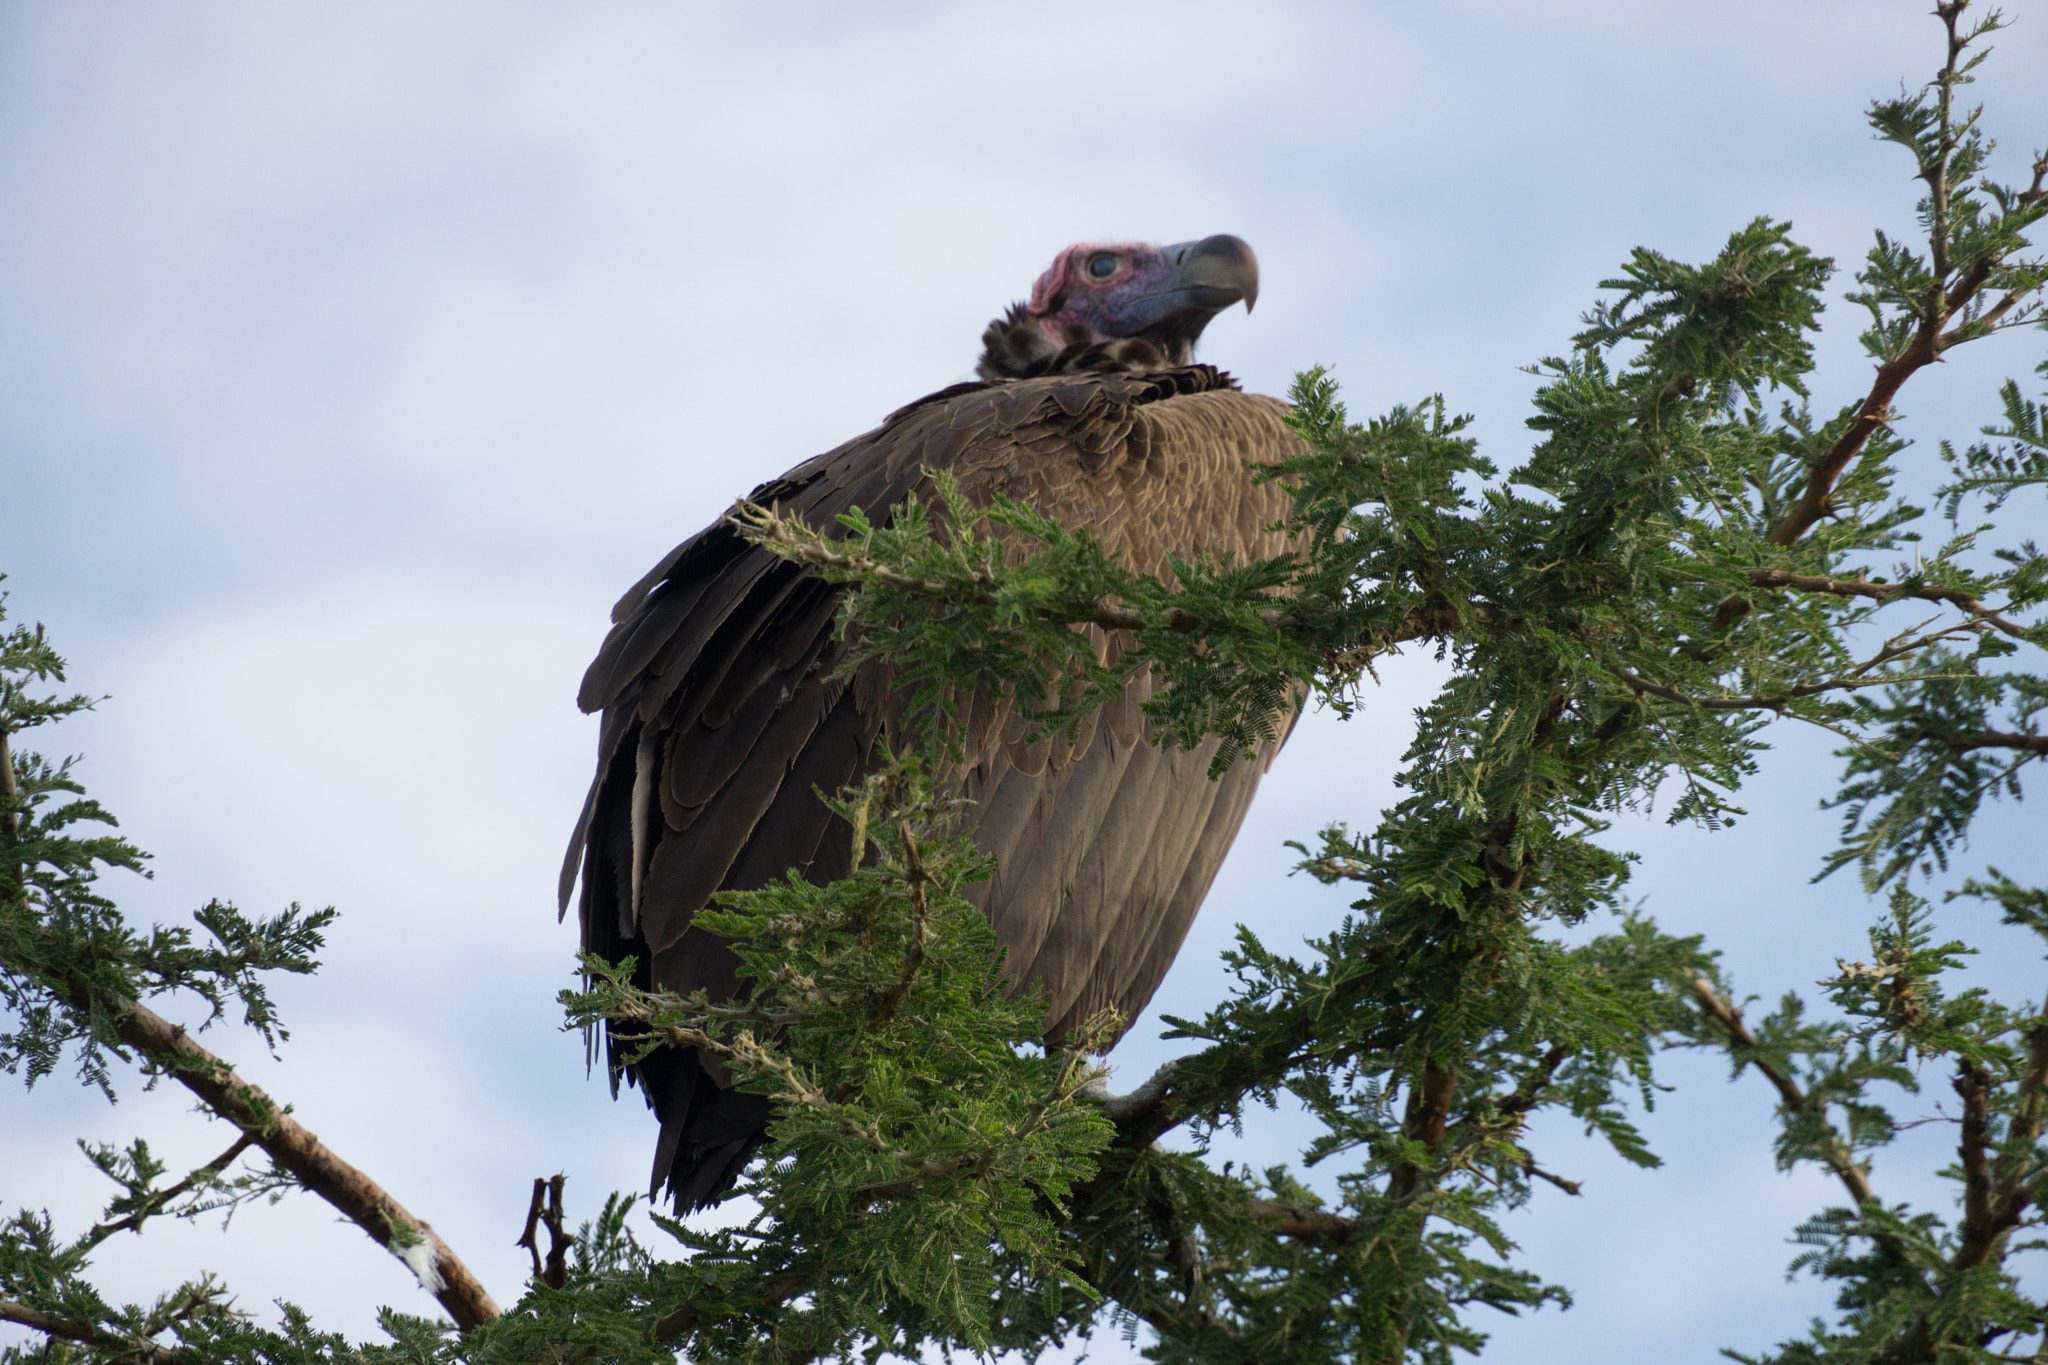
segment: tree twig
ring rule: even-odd
[[[2023,734],[1985,730],[1950,735],[1934,731],[1922,731],[1922,737],[1932,740],[1955,752],[1987,748],[2006,748],[2037,754],[2048,755],[2048,736]]]
[[[211,1162],[193,1171],[175,1185],[153,1194],[145,1204],[126,1217],[115,1222],[95,1226],[86,1236],[87,1245],[95,1245],[119,1232],[138,1230],[147,1219],[159,1213],[173,1201],[202,1183],[201,1176],[210,1174],[216,1176],[226,1171],[245,1150],[256,1142],[255,1136],[245,1130],[233,1144]]]
[[[90,1323],[48,1314],[11,1300],[0,1300],[0,1321],[13,1322],[53,1338],[114,1351],[117,1356],[135,1359],[150,1365],[172,1365],[176,1358],[173,1352],[153,1341],[107,1332]]]
[[[1937,157],[1920,163],[1919,176],[1929,185],[1929,269],[1933,280],[1917,309],[1920,319],[1906,348],[1879,366],[1872,385],[1849,425],[1810,471],[1800,496],[1771,529],[1766,539],[1776,545],[1791,546],[1831,511],[1832,494],[1839,478],[1879,429],[1890,423],[1892,401],[1905,381],[1919,369],[1940,359],[1944,351],[1968,337],[1987,318],[1994,323],[2019,302],[2019,293],[2008,294],[1982,318],[1966,318],[1959,329],[1943,332],[1952,318],[1967,311],[2001,260],[2003,252],[1988,252],[1950,280],[1952,265],[1948,255],[1950,228],[1950,160],[1959,142],[1953,125],[1953,89],[1963,76],[1957,64],[1970,38],[1957,33],[1955,24],[1965,5],[1945,2],[1936,9],[1949,29],[1949,57],[1933,83],[1938,87],[1940,144]],[[2016,197],[2016,207],[2024,209],[2041,200],[2048,177],[2048,157],[2035,164],[2031,186]]]
[[[2014,638],[2027,638],[2027,628],[1982,604],[1981,600],[1961,590],[1930,585],[1909,588],[1905,585],[1874,582],[1864,578],[1846,578],[1796,573],[1779,569],[1751,568],[1744,572],[1751,586],[1881,600],[1924,600],[1948,604]]]
[[[1972,675],[1936,674],[1868,677],[1840,676],[1818,683],[1800,684],[1776,694],[1724,694],[1701,697],[1686,693],[1674,687],[1656,682],[1624,669],[1616,669],[1615,676],[1638,693],[1645,693],[1707,711],[1765,710],[1782,711],[1795,701],[1832,692],[1893,685],[1903,682],[1964,679]],[[1891,657],[1899,657],[1912,651],[1900,650]]]
[[[1532,1158],[1525,1158],[1522,1168],[1525,1175],[1544,1180],[1572,1196],[1580,1196],[1582,1192],[1581,1183],[1557,1175],[1538,1166]]]
[[[1737,1009],[1721,997],[1705,976],[1695,976],[1690,984],[1699,1008],[1747,1055],[1738,1057],[1764,1075],[1777,1091],[1785,1108],[1795,1113],[1811,1113],[1808,1097],[1798,1083],[1760,1055],[1760,1043]],[[1866,1174],[1830,1127],[1828,1140],[1819,1148],[1822,1160],[1837,1177],[1859,1207],[1876,1203],[1876,1197]]]
[[[1265,1226],[1266,1230],[1280,1236],[1302,1240],[1344,1242],[1354,1237],[1358,1226],[1355,1220],[1321,1210],[1267,1200],[1256,1200],[1251,1204],[1254,1214]]]
[[[105,1011],[122,1043],[150,1055],[215,1114],[231,1123],[311,1192],[324,1199],[407,1265],[460,1328],[469,1329],[497,1317],[501,1311],[481,1283],[425,1221],[412,1214],[364,1172],[342,1159],[254,1084],[240,1077],[231,1065],[190,1038],[184,1030],[138,1002],[97,997],[85,980],[74,977],[56,983],[78,1008]]]
[[[558,1174],[550,1178],[535,1178],[528,1212],[522,1235],[514,1245],[530,1250],[533,1267],[533,1279],[550,1287],[560,1289],[566,1284],[566,1253],[570,1240],[566,1231],[563,1201],[564,1175]],[[544,1265],[538,1244],[538,1230],[544,1223],[549,1236],[549,1251]]]

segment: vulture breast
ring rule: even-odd
[[[719,997],[736,991],[735,956],[693,919],[716,890],[755,888],[795,866],[820,883],[847,875],[850,837],[814,795],[859,781],[898,720],[888,670],[866,664],[851,678],[833,677],[843,645],[832,637],[840,590],[749,545],[721,521],[679,545],[623,598],[578,699],[584,710],[603,712],[598,769],[562,871],[564,910],[581,874],[580,920],[586,950],[639,960],[643,984]],[[1091,374],[956,385],[893,413],[880,427],[802,465],[750,494],[823,527],[855,505],[874,515],[929,484],[927,470],[948,469],[975,502],[1002,492],[1096,538],[1135,570],[1166,574],[1175,555],[1238,561],[1280,553],[1289,542],[1271,528],[1288,510],[1284,489],[1253,483],[1250,471],[1298,449],[1279,401],[1245,394],[1213,367],[1192,366],[1153,374]],[[1002,698],[966,698],[967,761],[953,776],[1000,871],[974,890],[1005,947],[1013,980],[1043,983],[1054,1038],[1106,1005],[1135,1020],[1164,976],[1281,740],[1209,782],[1210,746],[1184,753],[1149,744],[1142,678],[1074,741],[1026,741],[1026,726]],[[714,1061],[671,1049],[634,1068],[663,1129],[653,1176],[688,1209],[729,1187],[763,1136],[766,1101],[728,1088]]]

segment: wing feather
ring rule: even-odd
[[[1031,969],[1045,983],[1049,1022],[1072,1024],[1078,1001],[1088,994],[1105,951],[1114,954],[1127,923],[1147,923],[1163,912],[1170,888],[1178,883],[1180,870],[1160,855],[1185,847],[1191,826],[1205,820],[1215,797],[1214,785],[1204,780],[1174,782],[1170,780],[1192,755],[1172,754],[1148,747],[1139,751],[1157,756],[1145,796],[1153,799],[1133,801],[1141,813],[1126,837],[1142,852],[1126,891],[1119,897],[1065,895]],[[1095,851],[1097,831],[1068,831],[1062,826],[1056,833],[1084,844],[1084,853]],[[1121,1008],[1128,1002],[1105,998]],[[1107,998],[1111,993],[1100,989],[1093,993]]]
[[[840,593],[748,545],[722,521],[682,543],[627,595],[578,695],[586,709],[603,709],[599,765],[562,877],[564,906],[580,869],[585,944],[598,952],[642,957],[646,978],[670,989],[729,995],[741,989],[732,952],[693,920],[717,889],[759,886],[794,866],[822,883],[851,869],[850,834],[814,793],[841,789],[870,769],[880,737],[899,728],[902,698],[887,671],[868,664],[850,680],[834,676],[833,620]],[[1245,466],[1283,458],[1297,446],[1279,403],[1243,394],[1217,370],[1194,367],[1149,375],[1087,375],[953,386],[892,414],[881,427],[760,486],[751,494],[837,537],[836,516],[856,505],[878,518],[945,468],[977,503],[1002,492],[1094,537],[1134,569],[1164,574],[1174,556],[1201,553],[1241,560],[1277,552],[1286,541],[1268,528],[1287,504],[1281,489],[1250,486]],[[978,841],[1001,861],[997,875],[974,891],[1009,950],[1011,977],[1046,984],[1049,1029],[1061,1033],[1104,1004],[1137,1015],[1185,934],[1277,740],[1214,785],[1204,780],[1208,754],[1155,750],[1142,706],[1153,685],[1142,676],[1070,742],[1057,736],[1025,744],[1029,726],[1007,694],[961,698],[965,758],[951,780],[972,803]],[[664,1123],[656,1173],[687,1206],[715,1196],[748,1160],[766,1118],[757,1098],[729,1091],[722,1070],[683,1051],[652,1057],[635,1072]],[[1095,633],[1100,658],[1118,657],[1129,639]],[[1022,538],[1001,531],[1013,557],[1029,552]]]
[[[826,712],[827,694],[821,689],[807,689],[804,694],[774,712],[746,761],[690,825],[661,840],[647,872],[640,915],[643,935],[657,951],[676,941],[697,911],[725,883],[729,869],[778,793],[783,779]],[[673,740],[666,756],[671,768],[695,760],[691,749]]]

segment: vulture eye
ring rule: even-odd
[[[1105,280],[1114,274],[1118,267],[1118,257],[1109,253],[1098,253],[1087,260],[1086,267],[1088,275],[1094,280]]]

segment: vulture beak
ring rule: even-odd
[[[1160,248],[1164,269],[1147,282],[1147,292],[1123,300],[1116,308],[1112,326],[1102,329],[1116,336],[1149,336],[1171,353],[1177,350],[1184,357],[1216,314],[1241,301],[1249,310],[1258,295],[1258,267],[1252,249],[1240,238],[1225,234]]]
[[[1218,234],[1199,241],[1177,244],[1164,248],[1165,255],[1177,270],[1169,293],[1212,315],[1241,300],[1250,312],[1258,294],[1258,264],[1250,245],[1234,235]]]

